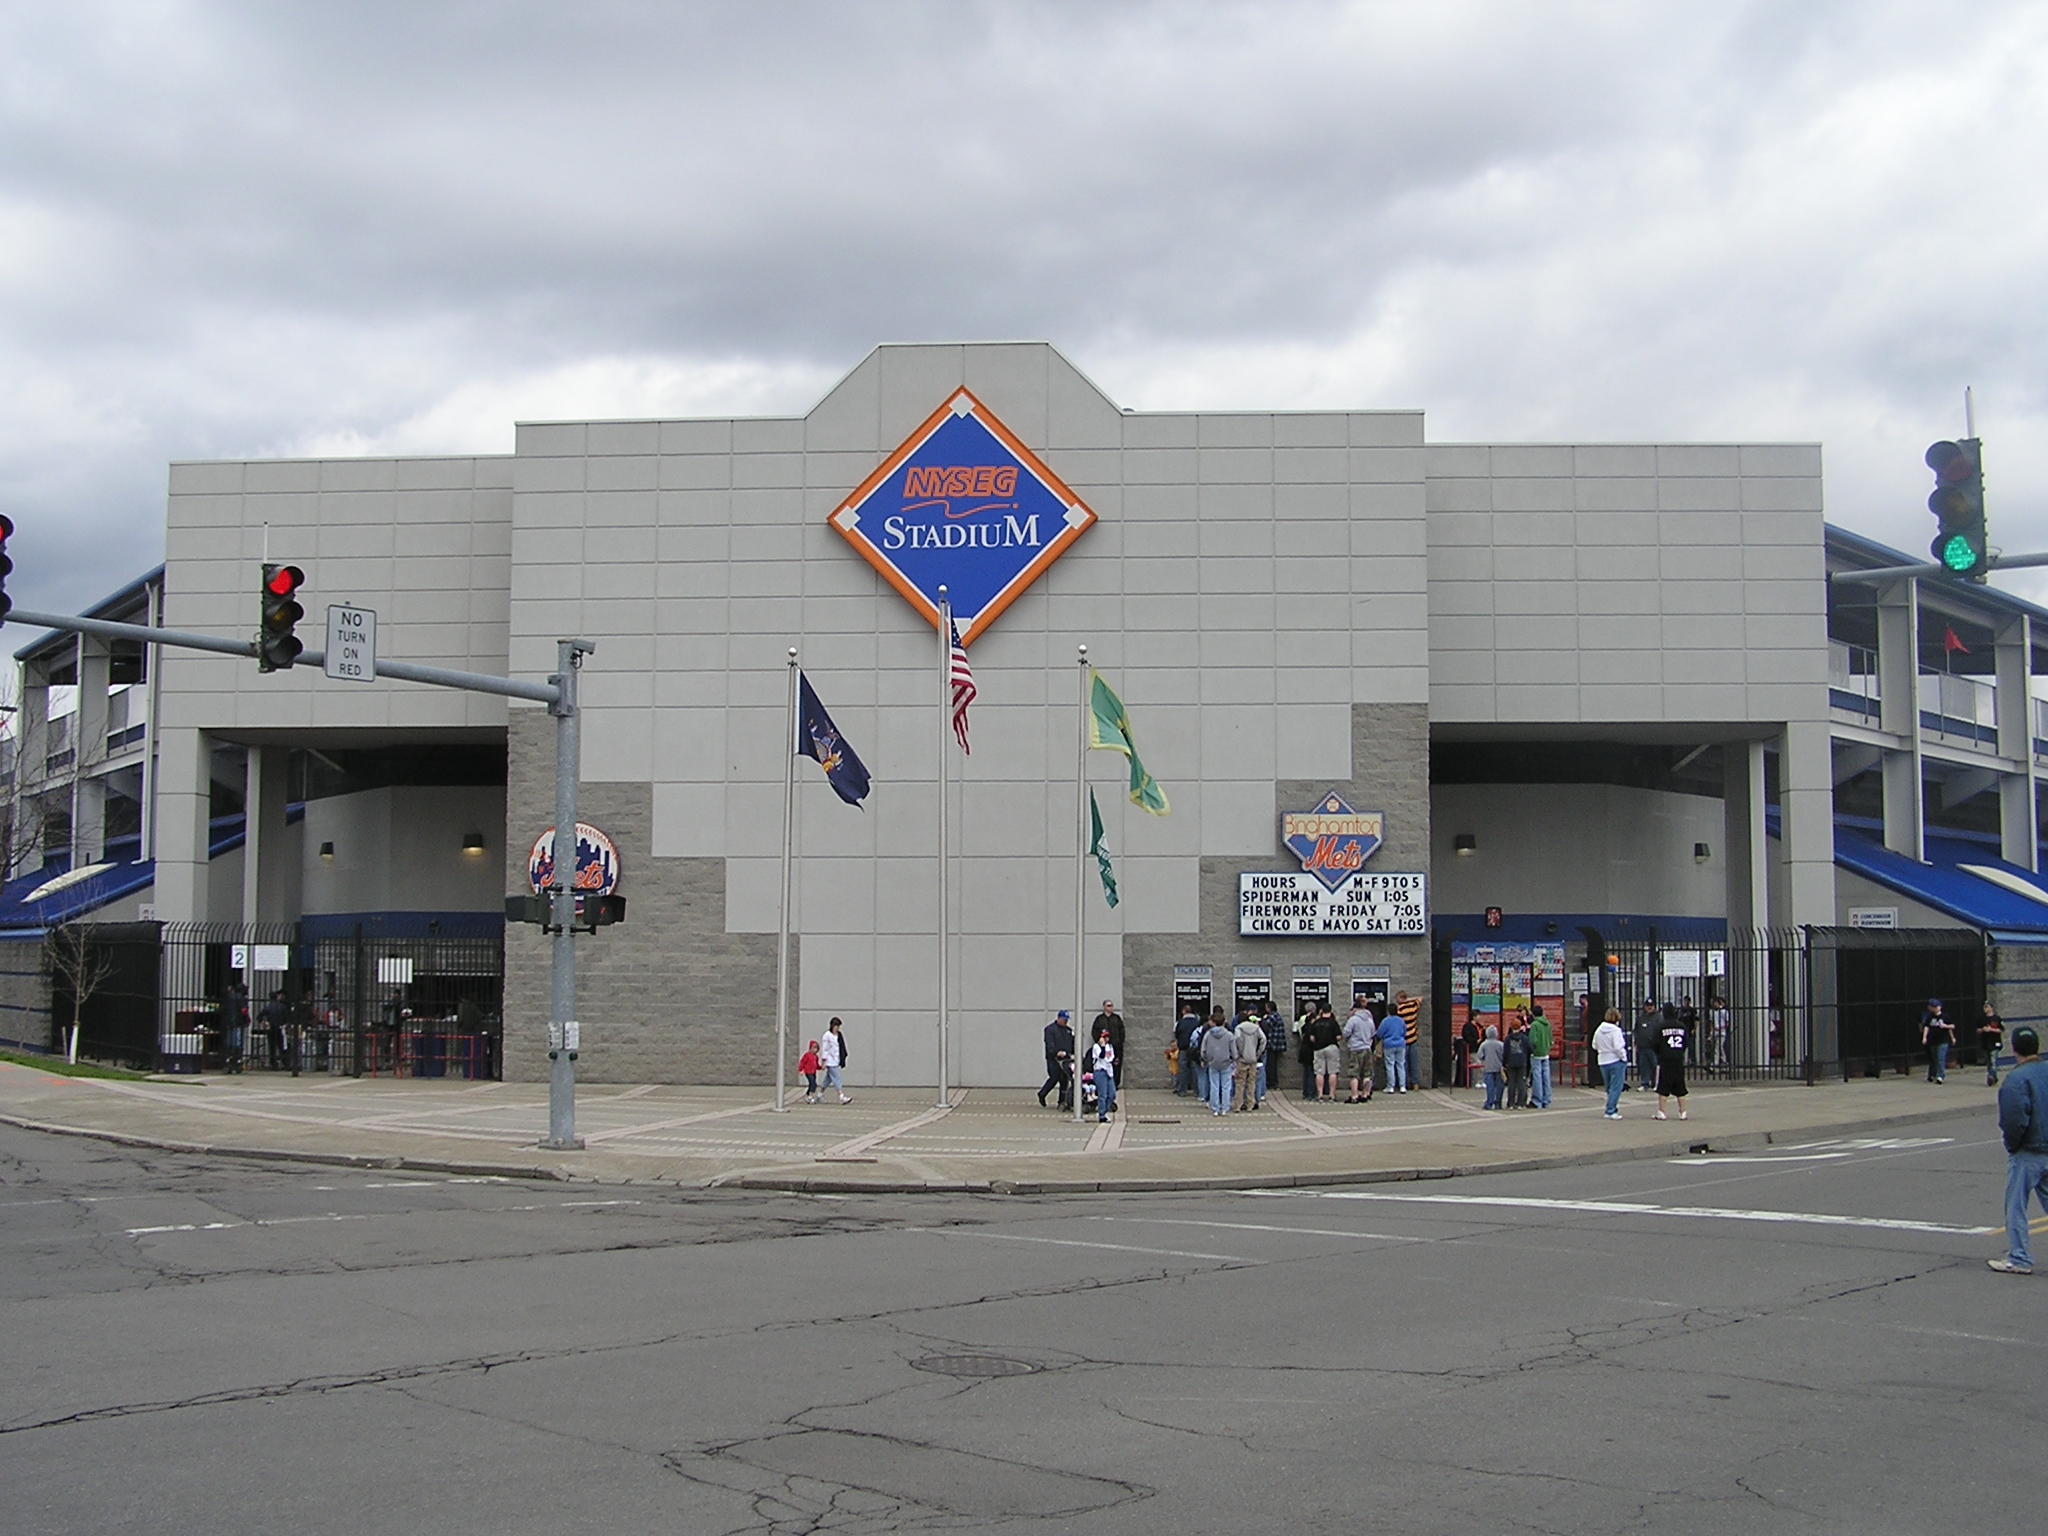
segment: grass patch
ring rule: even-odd
[[[145,1073],[84,1062],[70,1064],[61,1057],[0,1049],[0,1061],[28,1067],[62,1076],[139,1081],[146,1077]]]

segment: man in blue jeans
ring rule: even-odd
[[[1552,1025],[1545,1015],[1541,1003],[1533,1006],[1529,1032],[1531,1056],[1531,1103],[1534,1108],[1543,1109],[1550,1107],[1552,1102],[1551,1055],[1555,1043]]]
[[[1998,1090],[1999,1125],[2009,1157],[2005,1207],[2009,1252],[2008,1257],[1989,1261],[1989,1268],[2002,1273],[2031,1274],[2033,1270],[2029,1241],[2029,1203],[2036,1198],[2048,1212],[2048,1069],[2039,1058],[2039,1036],[2033,1027],[2023,1026],[2013,1031],[2012,1042],[2018,1063]]]

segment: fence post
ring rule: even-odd
[[[363,926],[359,921],[355,926],[355,935],[352,974],[353,994],[350,1013],[353,1035],[351,1076],[359,1078],[363,1075],[363,1056],[365,1043],[364,1012],[367,1002],[364,978],[364,957]]]
[[[1811,925],[1804,925],[1795,930],[1799,938],[1802,968],[1801,1008],[1802,1024],[1804,1081],[1810,1087],[1817,1085],[1814,1051],[1814,1022],[1813,959],[1812,955],[1813,933]]]

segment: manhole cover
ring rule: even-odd
[[[990,1355],[969,1354],[930,1357],[910,1362],[914,1368],[928,1372],[966,1378],[990,1378],[1016,1376],[1035,1373],[1043,1369],[1039,1364],[1026,1360]]]

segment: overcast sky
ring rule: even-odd
[[[1962,433],[1962,388],[1975,385],[1995,544],[2048,549],[2043,271],[2048,269],[2048,10],[2039,4],[1560,5],[898,4],[61,4],[0,0],[0,506],[19,523],[11,592],[20,605],[75,610],[161,558],[166,463],[174,458],[510,450],[514,419],[801,412],[880,340],[1035,338],[1052,341],[1123,405],[1150,408],[1423,407],[1432,440],[1820,440],[1831,519],[1924,556],[1927,443]]]

